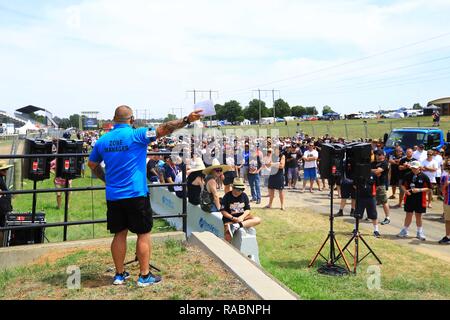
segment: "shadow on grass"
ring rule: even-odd
[[[300,259],[299,260],[291,261],[271,261],[269,262],[275,266],[285,269],[298,269],[302,268],[303,269],[308,268],[308,266],[311,261],[312,260]],[[318,259],[316,262],[317,263]]]

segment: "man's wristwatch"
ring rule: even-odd
[[[191,122],[189,120],[188,116],[185,116],[183,119],[183,123],[187,125],[191,124]]]

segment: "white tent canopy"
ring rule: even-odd
[[[29,131],[35,131],[39,130],[39,128],[33,124],[32,125],[31,121],[27,121],[27,123],[23,126],[19,128],[18,129],[18,133],[21,134],[26,134],[28,130]]]

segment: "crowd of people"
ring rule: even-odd
[[[192,136],[187,141],[162,140],[151,145],[149,151],[166,151],[183,150],[191,156],[182,160],[182,155],[175,157],[154,155],[149,157],[147,164],[148,179],[153,183],[180,183],[182,175],[182,167],[185,166],[187,171],[187,196],[190,203],[201,206],[204,211],[221,211],[223,204],[218,191],[223,189],[226,194],[231,191],[234,179],[239,178],[249,186],[249,203],[261,204],[263,197],[269,197],[263,208],[273,208],[277,194],[281,210],[285,210],[285,190],[295,190],[299,193],[308,192],[312,193],[326,191],[329,197],[336,196],[341,199],[339,210],[334,215],[338,217],[343,216],[347,200],[351,200],[350,216],[363,217],[363,211],[367,212],[366,220],[372,220],[374,237],[380,237],[378,222],[377,205],[381,206],[384,216],[379,224],[385,225],[390,223],[390,209],[403,207],[406,213],[404,226],[399,233],[398,237],[406,237],[414,214],[415,214],[417,230],[416,237],[421,240],[426,240],[422,222],[422,216],[438,198],[442,200],[448,199],[447,182],[441,178],[447,175],[447,166],[445,160],[445,150],[432,149],[426,150],[423,144],[404,150],[398,145],[392,154],[386,155],[383,141],[374,139],[358,140],[371,144],[371,175],[357,189],[357,184],[342,173],[331,190],[329,181],[321,176],[320,155],[321,146],[325,143],[335,143],[346,144],[353,141],[332,137],[328,135],[316,138],[298,132],[294,137],[282,137],[275,139],[269,137],[259,138],[244,137],[243,139],[204,137],[200,140]],[[439,242],[449,244],[450,228],[446,229],[446,236]],[[449,209],[443,208],[443,218],[450,221]],[[389,205],[388,199],[399,199],[395,205]],[[177,195],[184,197],[180,186]]]

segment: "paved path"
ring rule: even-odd
[[[405,215],[403,208],[395,209],[390,210],[391,221],[390,225],[380,226],[380,231],[382,238],[387,238],[421,252],[450,262],[450,245],[439,245],[438,242],[445,234],[445,227],[444,222],[441,218],[442,210],[442,202],[438,200],[434,196],[433,208],[427,210],[428,212],[424,215],[423,220],[424,231],[427,238],[426,242],[414,238],[416,234],[415,217],[409,229],[410,238],[404,239],[397,238],[396,234],[400,231],[403,226]],[[321,214],[328,216],[330,212],[330,199],[328,196],[329,191],[316,191],[312,194],[308,192],[302,193],[298,190],[285,190],[285,206],[288,208],[303,208],[307,207]],[[341,219],[349,224],[349,232],[351,232],[355,220],[349,216],[350,208],[350,201],[348,201],[344,211],[345,216],[336,218]],[[364,234],[371,235],[373,230],[371,222],[361,221],[360,227]],[[252,207],[257,208],[261,208],[268,204],[268,198],[264,196],[260,205],[252,203]],[[382,206],[377,207],[379,221],[384,220],[384,212]],[[335,194],[334,203],[334,214],[338,211],[340,201]],[[273,204],[274,210],[279,210],[280,205],[276,192],[276,197]],[[267,195],[267,188],[262,188],[262,195]],[[398,200],[389,200],[390,205],[395,205]],[[250,198],[250,191],[247,186],[247,193]],[[391,189],[387,193],[391,195]]]

